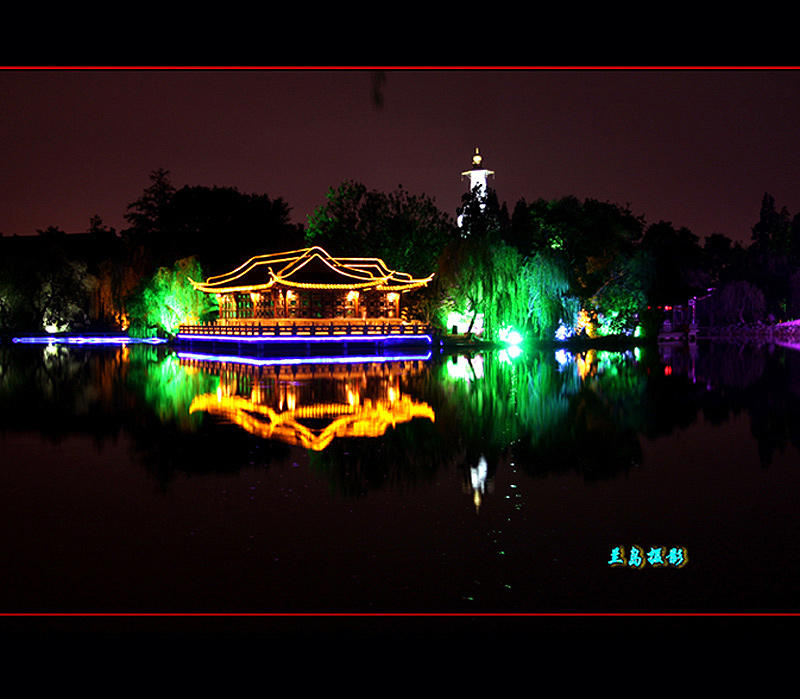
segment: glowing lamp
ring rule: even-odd
[[[516,346],[522,343],[524,339],[520,333],[511,327],[507,327],[499,331],[499,337],[501,341],[507,344]]]

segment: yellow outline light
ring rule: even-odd
[[[229,273],[210,277],[204,282],[190,281],[194,288],[206,293],[242,293],[267,290],[277,284],[296,288],[337,290],[373,288],[380,291],[406,291],[424,286],[433,279],[434,273],[425,278],[415,279],[406,273],[389,270],[381,258],[333,258],[322,248],[315,246],[310,248],[283,253],[255,256]],[[354,281],[339,283],[312,283],[292,282],[290,278],[316,257],[336,273]],[[257,284],[245,284],[234,286],[223,286],[235,282],[254,269],[265,264],[268,266],[269,281]],[[284,264],[275,274],[272,265]]]

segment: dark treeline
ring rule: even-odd
[[[177,319],[208,320],[214,317],[213,304],[191,297],[187,277],[205,277],[230,271],[254,255],[320,245],[333,255],[382,257],[390,267],[421,277],[436,272],[433,282],[411,300],[409,315],[449,329],[457,316],[473,331],[482,323],[487,337],[495,337],[504,328],[513,327],[539,338],[640,333],[652,336],[664,318],[661,309],[701,297],[702,323],[709,325],[777,321],[800,317],[800,215],[777,209],[773,197],[765,194],[747,245],[716,232],[702,239],[687,229],[664,221],[648,224],[624,206],[570,196],[554,200],[518,201],[510,211],[491,188],[485,198],[467,192],[455,217],[441,211],[431,198],[400,189],[388,193],[371,190],[357,182],[346,182],[327,193],[325,202],[309,216],[307,228],[291,223],[288,203],[262,194],[245,194],[232,187],[173,186],[165,169],[151,172],[149,186],[126,210],[127,229],[117,232],[93,216],[85,233],[68,234],[53,226],[34,236],[0,236],[0,333],[82,330],[103,331],[170,332]]]
[[[800,317],[800,215],[790,216],[786,209],[777,212],[773,198],[765,194],[749,243],[744,245],[716,232],[702,240],[690,230],[663,220],[650,224],[621,205],[569,196],[554,200],[518,201],[511,212],[491,188],[482,200],[475,192],[464,195],[457,220],[442,214],[434,216],[435,206],[425,197],[412,197],[402,190],[389,194],[367,190],[362,184],[348,182],[328,192],[327,201],[309,219],[306,241],[324,246],[333,254],[378,255],[392,267],[419,275],[437,272],[434,282],[414,298],[414,314],[449,330],[454,318],[460,318],[471,332],[481,320],[489,338],[505,327],[514,327],[538,338],[566,337],[584,333],[591,336],[637,334],[653,337],[664,320],[664,309],[697,298],[700,323],[712,325],[776,321]]]
[[[568,294],[577,298],[584,312],[608,318],[616,312],[620,321],[613,330],[628,328],[635,316],[651,335],[663,319],[662,308],[685,304],[692,298],[703,299],[698,305],[699,323],[714,326],[753,322],[774,322],[800,317],[800,213],[792,217],[785,207],[778,211],[773,196],[765,194],[748,244],[742,244],[716,232],[702,239],[685,227],[676,227],[666,220],[648,224],[624,207],[589,199],[582,202],[571,196],[553,201],[519,202],[509,217],[497,206],[496,225],[502,237],[528,259],[538,256],[557,261],[566,271]]]
[[[190,270],[201,276],[227,272],[253,255],[302,246],[302,228],[290,222],[290,208],[285,201],[262,195],[240,193],[236,188],[191,186],[175,189],[166,170],[152,171],[149,185],[138,199],[127,206],[125,218],[130,227],[118,232],[106,226],[98,216],[92,218],[87,232],[69,235],[56,227],[40,230],[36,236],[0,236],[0,333],[11,333],[73,330],[118,331],[140,326],[140,332],[164,331],[146,304],[154,289],[163,292],[158,283],[167,274]]]

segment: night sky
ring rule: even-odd
[[[93,214],[118,230],[125,228],[124,210],[149,184],[149,173],[159,167],[170,171],[173,185],[232,186],[243,192],[284,198],[300,224],[325,198],[326,191],[351,178],[373,189],[389,191],[399,187],[434,198],[439,207],[453,216],[468,183],[459,174],[468,167],[476,146],[497,176],[489,183],[511,210],[517,201],[573,195],[626,205],[650,224],[665,219],[702,237],[717,232],[747,243],[765,191],[793,214],[800,211],[800,72],[793,70],[627,70],[488,69],[384,70],[380,106],[373,99],[374,69],[301,70],[273,69],[241,70],[23,70],[11,67],[0,71],[1,125],[0,233],[26,235],[53,225],[71,233],[85,231]]]

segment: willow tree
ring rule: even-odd
[[[484,323],[490,337],[494,338],[504,328],[513,328],[522,332],[528,324],[530,313],[531,276],[526,271],[527,266],[523,258],[515,248],[501,241],[489,246],[485,266],[488,272],[484,281],[485,285]]]
[[[627,331],[635,318],[647,305],[648,271],[646,256],[639,253],[644,224],[643,218],[635,216],[626,208],[611,203],[588,199],[581,201],[573,195],[552,201],[540,199],[530,204],[520,201],[515,208],[508,239],[523,253],[530,256],[533,264],[539,265],[536,286],[547,289],[542,297],[550,302],[560,297],[565,324],[569,333],[577,327],[574,316],[579,309],[583,316],[592,320],[591,327],[607,332]],[[545,305],[532,314],[532,321],[552,317],[557,311],[556,307]]]
[[[130,317],[130,334],[134,336],[148,336],[154,333],[170,335],[176,334],[181,324],[202,322],[208,320],[216,309],[215,304],[207,295],[194,289],[189,279],[199,280],[203,278],[202,268],[195,257],[179,259],[172,267],[161,267],[136,290],[128,304],[128,310]]]
[[[438,280],[441,290],[441,308],[443,316],[450,312],[457,312],[469,318],[468,333],[473,331],[479,314],[483,316],[484,338],[491,340],[497,339],[501,330],[509,328],[540,338],[551,337],[569,310],[568,299],[569,279],[556,257],[539,253],[527,259],[513,246],[501,240],[463,238],[455,241],[448,247],[441,259]]]
[[[570,282],[568,272],[558,258],[545,250],[534,255],[527,260],[524,269],[525,282],[527,289],[528,312],[527,317],[529,329],[532,335],[540,339],[552,339],[561,323],[570,328],[575,326],[581,302],[575,297],[570,295]]]
[[[438,289],[439,303],[439,324],[446,328],[448,314],[454,312],[470,319],[466,333],[472,333],[479,314],[483,313],[489,292],[488,283],[489,270],[486,247],[476,240],[465,238],[457,238],[446,247],[439,260],[435,283]]]

